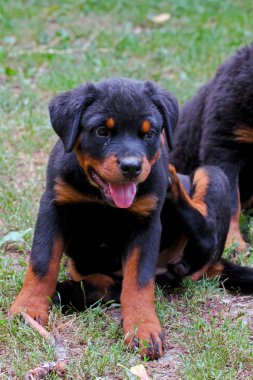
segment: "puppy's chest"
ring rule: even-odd
[[[140,222],[138,218],[125,210],[120,210],[111,207],[92,205],[82,205],[73,205],[61,208],[60,212],[61,218],[61,222],[64,235],[67,240],[77,239],[80,240],[84,239],[87,241],[92,240],[94,244],[101,247],[129,240],[135,230],[139,228]]]

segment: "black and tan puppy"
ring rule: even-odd
[[[126,336],[126,343],[131,346],[140,345],[141,353],[153,359],[162,355],[163,347],[162,330],[154,308],[154,284],[156,271],[160,280],[170,283],[179,283],[182,277],[192,274],[197,279],[203,272],[224,274],[224,265],[220,261],[230,220],[227,179],[219,168],[205,166],[199,169],[190,177],[181,176],[181,183],[173,167],[168,167],[168,149],[164,134],[170,147],[172,130],[177,120],[178,109],[176,100],[171,94],[151,82],[143,82],[119,78],[106,80],[95,84],[87,84],[55,97],[49,107],[52,126],[60,138],[51,153],[48,165],[46,190],[41,199],[29,266],[22,288],[10,311],[12,315],[24,310],[42,323],[47,323],[50,300],[55,292],[61,257],[64,251],[69,257],[69,271],[74,283],[58,284],[63,304],[69,299],[73,304],[78,296],[75,289],[81,280],[85,286],[87,301],[91,303],[103,296],[108,298],[117,297],[117,284],[122,281],[115,281],[115,276],[123,273],[122,290],[119,290],[122,309],[123,330]]]
[[[174,144],[175,148],[170,158],[178,171],[183,173],[188,174],[203,164],[216,165],[223,169],[229,180],[230,185],[231,221],[227,243],[238,242],[238,250],[246,250],[246,244],[241,235],[239,227],[239,219],[241,204],[246,207],[253,207],[253,183],[252,179],[253,163],[253,86],[252,82],[253,72],[253,44],[240,49],[226,62],[219,67],[214,77],[204,86],[200,90],[195,97],[185,103],[181,110],[174,137]]]

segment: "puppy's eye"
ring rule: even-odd
[[[101,137],[106,137],[110,135],[110,131],[108,130],[109,129],[103,126],[99,127],[96,130],[96,134]]]
[[[155,131],[152,130],[148,131],[145,135],[145,139],[150,139],[155,136],[156,132],[155,134]]]

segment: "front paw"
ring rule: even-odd
[[[140,318],[133,316],[125,317],[123,321],[123,328],[125,336],[125,343],[128,347],[133,348],[139,348],[139,351],[142,358],[147,357],[152,360],[160,358],[163,354],[164,340],[162,330],[158,319],[155,314],[153,317]]]
[[[28,293],[23,293],[21,292],[13,303],[9,311],[9,316],[12,317],[15,315],[20,314],[23,312],[25,312],[38,322],[43,325],[45,325],[48,323],[49,311],[49,303],[47,299],[43,299],[42,297],[31,295]]]

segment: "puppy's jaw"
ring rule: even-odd
[[[152,167],[160,157],[160,148],[153,157],[150,161],[145,157],[142,158],[141,167],[141,172],[137,177],[132,180],[127,180],[123,175],[120,169],[118,160],[115,154],[111,154],[103,160],[96,159],[87,154],[83,153],[78,147],[79,143],[75,145],[74,151],[80,166],[82,167],[91,185],[99,189],[105,202],[120,208],[127,208],[131,206],[135,199],[138,185],[144,182],[149,177]]]
[[[130,207],[134,200],[136,194],[137,188],[137,182],[127,182],[123,176],[119,168],[116,156],[112,155],[108,157],[102,161],[94,159],[87,155],[82,153],[76,148],[75,151],[76,156],[80,165],[84,171],[90,183],[101,191],[101,195],[105,202],[117,207],[122,208],[126,208]]]

